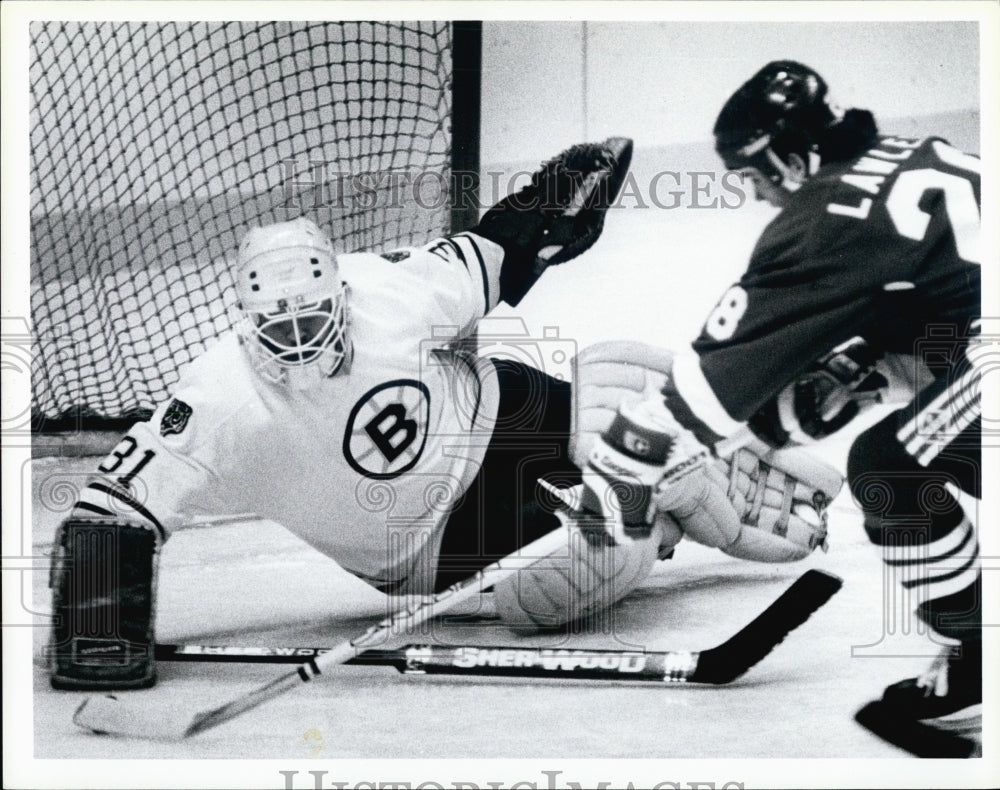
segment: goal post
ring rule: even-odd
[[[231,268],[239,237],[252,226],[306,215],[330,233],[338,250],[392,249],[473,224],[477,216],[480,23],[414,22],[249,23],[37,22],[30,25],[31,273],[33,431],[50,432],[72,427],[97,428],[141,418],[168,396],[180,369],[232,325],[236,300]]]

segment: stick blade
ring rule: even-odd
[[[123,700],[111,695],[100,697],[87,697],[74,713],[73,722],[78,726],[97,734],[120,737],[172,742],[180,741],[188,736],[192,723],[191,717],[181,712],[168,710],[151,712],[149,702],[144,700],[141,706],[132,700]]]
[[[697,666],[689,681],[719,684],[727,683],[740,676],[770,653],[792,631],[801,625],[839,590],[843,583],[841,577],[816,569],[810,569],[797,579],[785,592],[744,628],[724,643],[700,654]]]

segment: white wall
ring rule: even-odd
[[[548,272],[515,312],[500,307],[498,316],[516,313],[535,337],[546,327],[558,328],[560,337],[580,348],[603,339],[631,338],[680,348],[692,339],[720,293],[743,272],[754,242],[774,211],[749,199],[739,210],[704,207],[683,174],[721,169],[711,145],[711,131],[719,109],[732,92],[766,62],[780,58],[798,59],[821,72],[840,104],[872,109],[886,132],[914,135],[941,134],[969,152],[979,152],[979,33],[977,23],[857,22],[847,23],[587,22],[494,21],[484,23],[482,162],[491,180],[483,182],[483,206],[505,195],[515,175],[572,143],[622,133],[637,141],[631,169],[641,194],[648,195],[652,175],[671,170],[681,174],[680,204],[667,210],[624,199],[625,209],[610,215],[600,242],[580,260]]]
[[[979,107],[980,98],[978,23],[969,22],[609,22],[492,21],[484,23],[484,51],[482,155],[483,164],[536,160],[555,153],[566,144],[616,134],[632,136],[638,146],[654,146],[708,139],[718,110],[731,93],[767,61],[782,58],[798,59],[819,71],[831,86],[831,94],[843,105],[871,108],[880,119],[901,118]]]

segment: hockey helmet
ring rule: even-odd
[[[808,166],[818,153],[825,131],[842,118],[842,112],[828,101],[826,83],[818,73],[803,64],[788,60],[780,60],[767,64],[733,94],[720,111],[714,129],[716,149],[727,167],[734,170],[754,167],[776,184],[783,184],[788,174],[788,154],[797,153]]]
[[[241,313],[240,334],[256,368],[272,381],[290,383],[298,387],[333,375],[341,370],[350,351],[347,335],[347,287],[341,280],[331,240],[312,222],[304,217],[293,220],[251,229],[244,238],[238,252],[236,282]]]

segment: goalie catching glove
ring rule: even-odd
[[[826,547],[826,507],[843,485],[839,472],[796,449],[773,451],[758,440],[749,440],[727,458],[717,458],[674,418],[659,394],[649,392],[671,374],[672,355],[638,343],[608,343],[583,351],[576,360],[579,416],[573,457],[582,465],[588,490],[583,499],[588,510],[598,509],[615,541],[625,540],[643,524],[661,523],[668,516],[688,538],[744,559],[767,562],[802,560],[818,546]]]
[[[633,144],[631,139],[618,137],[600,143],[575,145],[544,164],[532,176],[528,185],[503,199],[486,213],[472,232],[501,246],[505,253],[500,278],[500,298],[515,307],[548,266],[566,262],[582,254],[596,242],[602,231],[606,213],[620,192],[630,165]]]

